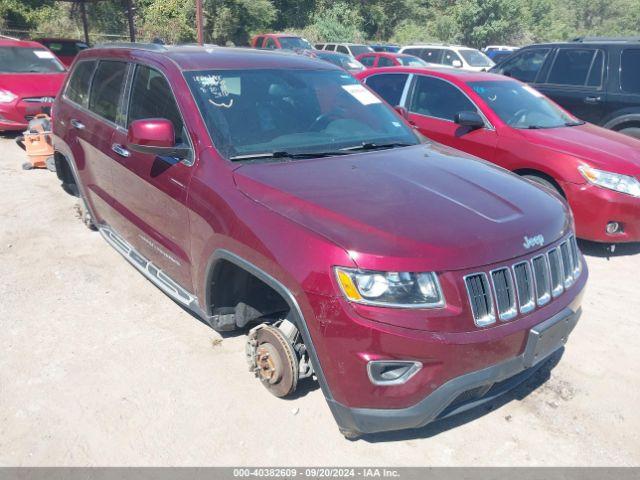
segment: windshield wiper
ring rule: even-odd
[[[291,159],[308,159],[326,157],[344,155],[348,154],[347,152],[341,151],[310,152],[294,153],[283,151],[277,151],[273,152],[268,152],[233,156],[229,157],[229,160],[234,161],[251,160],[288,158]]]
[[[564,125],[568,127],[584,125],[587,122],[583,121],[579,120],[580,121],[575,121],[565,122],[565,124]]]
[[[343,151],[373,150],[397,148],[411,146],[415,144],[395,142],[389,143],[363,143],[360,145],[358,145],[341,149]]]

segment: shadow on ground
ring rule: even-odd
[[[549,380],[551,371],[559,362],[564,352],[564,348],[555,353],[533,374],[517,387],[491,402],[450,417],[435,421],[421,428],[365,435],[359,439],[371,443],[377,443],[427,438],[431,437],[473,421],[493,411],[514,400],[521,401]]]
[[[640,253],[640,243],[605,244],[583,240],[578,240],[580,251],[581,249],[583,255],[610,259],[608,258],[633,255]]]

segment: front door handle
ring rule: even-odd
[[[584,102],[588,104],[594,104],[599,103],[602,99],[602,97],[598,96],[590,96],[584,98]]]
[[[71,126],[76,129],[79,130],[83,130],[85,127],[85,125],[81,122],[75,119],[71,119],[70,122]]]
[[[131,153],[131,152],[121,145],[119,144],[113,144],[112,147],[112,151],[113,151],[120,156],[126,158],[130,157]]]

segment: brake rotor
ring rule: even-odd
[[[298,379],[298,360],[293,348],[279,329],[271,326],[265,326],[257,331],[255,357],[256,373],[262,384],[274,395],[278,397],[284,397],[295,391]]]

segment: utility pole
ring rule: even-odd
[[[196,4],[196,19],[197,37],[197,41],[199,45],[203,45],[204,41],[203,28],[203,9],[202,0],[195,0]]]
[[[88,21],[87,17],[86,6],[86,5],[84,0],[80,0],[79,5],[81,16],[81,17],[83,28],[85,42],[88,46],[89,42]]]
[[[135,42],[136,38],[134,18],[134,11],[133,0],[125,0],[127,13],[128,22],[130,39],[131,42]]]

